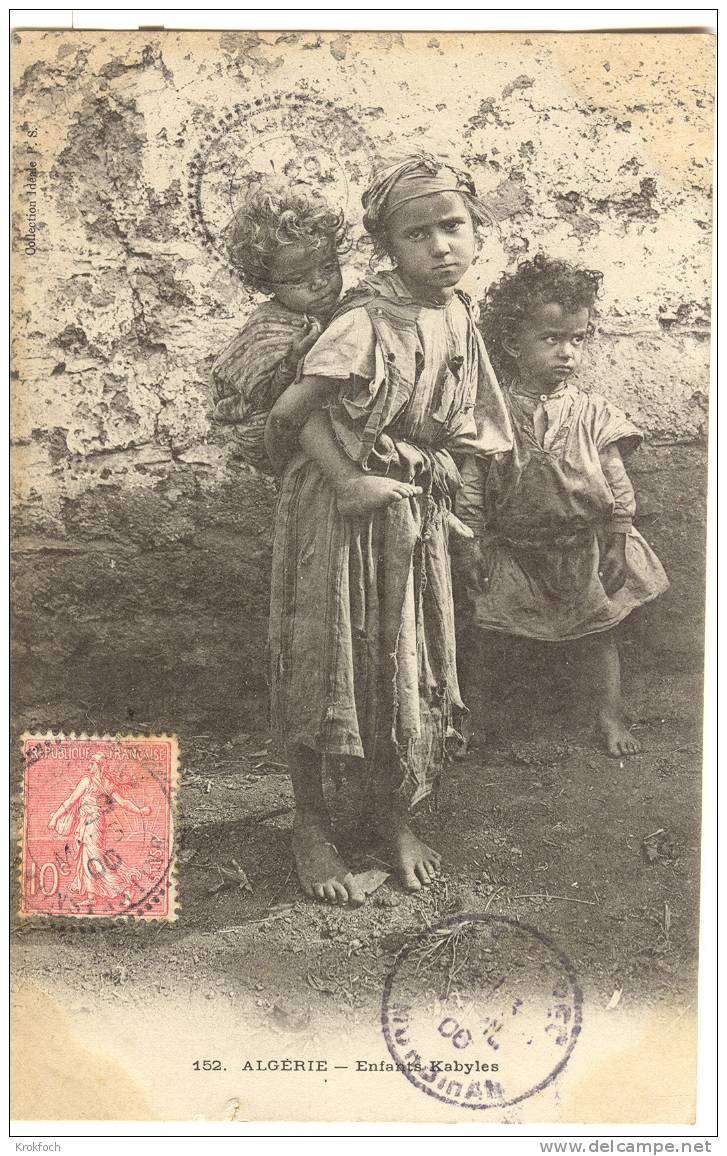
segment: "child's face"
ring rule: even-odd
[[[276,299],[284,306],[295,312],[320,317],[327,317],[333,310],[342,290],[342,276],[335,245],[331,242],[317,248],[303,245],[282,246],[271,258],[268,265],[270,272],[269,283]]]
[[[449,300],[456,285],[470,266],[475,253],[475,237],[473,223],[465,201],[458,192],[440,192],[409,201],[395,210],[386,226],[387,246],[402,279],[415,297],[440,303]]]
[[[535,308],[520,328],[519,332],[504,344],[505,350],[517,361],[518,375],[522,383],[531,383],[543,392],[549,393],[555,389],[576,370],[582,359],[589,323],[589,310],[584,308],[568,314],[560,304],[548,303]]]

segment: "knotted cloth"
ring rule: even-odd
[[[364,212],[363,223],[366,230],[373,235],[379,232],[396,209],[406,202],[437,193],[448,192],[466,192],[475,196],[475,187],[470,175],[427,153],[418,153],[388,164],[375,173],[362,197]]]

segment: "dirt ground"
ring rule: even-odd
[[[587,998],[602,1008],[620,990],[619,1005],[693,1007],[696,997],[700,816],[701,677],[690,670],[665,673],[657,663],[630,662],[628,639],[623,649],[628,702],[644,753],[622,763],[601,753],[587,713],[577,703],[577,675],[552,660],[552,653],[521,654],[516,668],[498,667],[497,709],[482,703],[472,711],[475,733],[467,755],[449,766],[436,803],[417,816],[418,830],[443,854],[443,874],[432,887],[409,896],[390,877],[359,910],[334,909],[306,900],[298,891],[289,851],[293,801],[284,765],[262,727],[225,742],[210,733],[180,734],[182,780],[178,856],[179,920],[173,924],[135,927],[77,922],[16,924],[13,930],[15,976],[49,991],[60,982],[82,996],[121,1005],[142,990],[173,994],[189,990],[232,1001],[291,1029],[316,1017],[375,1005],[398,951],[419,931],[438,919],[461,912],[501,914],[535,927],[568,953]],[[381,865],[382,850],[367,855],[350,820],[338,843],[359,870]],[[345,783],[333,800],[334,815],[345,818],[351,788]]]

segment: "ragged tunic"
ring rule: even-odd
[[[563,641],[610,629],[638,606],[650,601],[668,588],[668,580],[656,555],[631,523],[635,510],[635,496],[620,455],[635,448],[643,439],[639,431],[619,408],[599,394],[585,393],[569,382],[550,395],[534,398],[517,391],[517,384],[505,391],[514,437],[513,450],[493,461],[484,484],[484,523],[479,524],[484,562],[477,589],[470,589],[475,622],[482,627],[549,641]],[[625,533],[626,583],[609,597],[601,584],[599,538],[614,532]],[[479,466],[468,462],[461,497],[464,519],[474,524],[467,505],[478,488]]]
[[[302,373],[331,379],[330,422],[339,445],[363,470],[417,481],[426,492],[366,516],[343,518],[338,514],[335,493],[317,464],[298,454],[284,473],[276,515],[270,623],[271,693],[274,725],[287,744],[303,744],[323,754],[359,758],[367,792],[397,797],[408,806],[430,793],[443,763],[446,737],[457,711],[463,709],[458,685],[446,514],[460,477],[449,451],[487,454],[508,448],[511,441],[507,412],[465,297],[457,293],[445,307],[427,306],[414,302],[394,272],[369,278],[346,302],[306,358]]]

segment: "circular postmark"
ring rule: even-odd
[[[382,1025],[386,1043],[395,1065],[417,1089],[448,1104],[475,1110],[508,1108],[542,1091],[556,1079],[569,1060],[582,1028],[582,996],[571,961],[545,936],[533,928],[499,915],[461,914],[430,927],[401,952],[385,984],[382,1007]]]
[[[188,191],[189,208],[194,228],[202,242],[215,257],[237,274],[228,257],[225,241],[226,229],[250,181],[261,176],[273,176],[313,186],[345,213],[351,200],[351,185],[361,185],[366,176],[374,145],[359,117],[339,102],[322,99],[309,91],[264,96],[252,101],[238,103],[211,123],[189,166]]]

